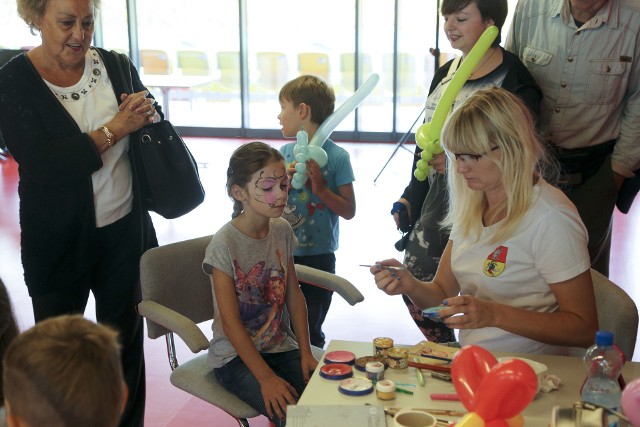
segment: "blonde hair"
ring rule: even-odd
[[[528,209],[532,199],[534,183],[547,162],[546,150],[537,137],[533,119],[528,109],[520,99],[504,89],[495,87],[477,91],[454,111],[443,126],[441,143],[449,153],[488,153],[485,160],[494,162],[500,170],[502,183],[507,197],[492,212],[488,212],[490,219],[504,213],[505,217],[491,239],[492,243],[503,240],[510,236]],[[478,238],[482,229],[482,218],[488,206],[485,193],[469,189],[463,176],[455,171],[457,160],[449,160],[448,170],[449,204],[448,212],[442,224],[450,228],[453,224],[460,229],[463,235],[474,235]],[[490,154],[495,147],[499,148],[495,155]]]
[[[35,35],[36,33],[35,21],[44,15],[48,1],[49,0],[17,0],[17,13],[25,22],[29,26],[31,33]],[[93,10],[94,8],[94,14],[97,14],[101,6],[101,0],[92,0]]]
[[[279,101],[291,101],[295,108],[302,103],[307,104],[311,110],[311,122],[320,125],[334,112],[335,104],[335,94],[333,89],[323,80],[318,77],[311,75],[304,75],[287,82],[281,89],[279,95]]]
[[[123,377],[117,333],[109,327],[96,324],[78,315],[65,315],[41,321],[13,340],[4,356],[4,385],[5,397],[8,404],[8,415],[16,418],[31,426],[49,426],[53,427],[80,426],[113,427],[117,425],[122,411],[123,391]]]

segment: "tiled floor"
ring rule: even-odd
[[[412,154],[400,149],[374,185],[373,181],[393,150],[392,144],[339,143],[350,152],[356,176],[355,189],[357,201],[357,215],[352,221],[341,221],[341,247],[337,254],[337,272],[355,284],[365,296],[365,301],[352,307],[336,296],[325,324],[325,332],[329,339],[348,339],[369,341],[377,336],[389,336],[402,343],[415,343],[423,338],[410,319],[400,297],[389,297],[377,290],[367,270],[357,266],[387,258],[400,256],[393,246],[399,236],[388,213],[392,202],[396,200],[409,178],[408,167]],[[246,140],[190,138],[187,142],[201,167],[200,172],[207,194],[205,203],[184,217],[171,221],[158,217],[153,217],[160,243],[164,244],[213,233],[230,218],[231,204],[224,190],[225,173],[231,151]],[[146,426],[212,426],[229,427],[237,425],[233,419],[221,411],[173,387],[168,380],[170,369],[166,360],[164,340],[146,340],[145,347],[148,391]],[[17,180],[17,167],[13,161],[0,163],[0,275],[9,289],[21,327],[26,328],[33,324],[30,301],[23,282],[19,251]],[[615,214],[611,278],[629,293],[640,306],[640,290],[637,279],[640,275],[640,263],[631,261],[640,255],[640,209],[637,202],[629,215]],[[180,359],[187,360],[192,353],[182,344],[177,351]],[[253,426],[263,427],[269,425],[264,417],[251,420]],[[636,348],[634,360],[640,361],[640,343]],[[93,307],[88,307],[86,317],[92,317]],[[284,141],[269,141],[272,145],[279,146]],[[208,336],[210,325],[201,325]]]

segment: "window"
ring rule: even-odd
[[[357,114],[351,113],[335,128],[345,140],[358,138],[356,130],[372,140],[389,140],[392,133],[403,134],[409,129],[422,109],[434,71],[435,60],[428,50],[435,46],[436,3],[417,0],[277,0],[191,0],[187,3],[152,0],[130,0],[136,6],[137,26],[131,29],[137,38],[132,45],[138,45],[142,79],[164,106],[174,124],[186,128],[185,134],[233,136],[279,137],[278,112],[278,92],[285,82],[303,73],[316,74],[327,80],[335,89],[338,107],[353,94],[357,81],[361,85],[375,72],[381,79],[373,93],[362,102]],[[96,40],[106,48],[128,53],[130,43],[125,0],[103,0]],[[5,11],[0,17],[0,47],[17,48],[40,45],[40,37],[31,35],[28,28],[17,15],[15,0],[0,0],[0,8]],[[441,18],[439,41],[443,62],[459,53],[452,50],[445,36]],[[502,32],[505,40],[511,20],[509,15]],[[516,0],[509,0],[511,12],[515,8]]]

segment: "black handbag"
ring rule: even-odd
[[[140,194],[143,200],[143,204],[146,209],[153,211],[167,219],[177,218],[191,211],[203,202],[205,195],[200,179],[196,161],[180,136],[169,121],[164,120],[159,122],[144,126],[139,133],[139,141],[131,141],[130,148],[133,152],[132,160],[134,173],[138,176],[140,183]],[[128,56],[119,53],[119,64],[123,80],[129,93],[133,93],[132,82]]]

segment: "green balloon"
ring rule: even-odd
[[[430,141],[428,136],[429,132],[430,123],[426,122],[419,127],[416,132],[416,142],[419,147],[424,150],[426,146]]]
[[[449,83],[437,105],[430,122],[424,124],[416,131],[416,141],[423,150],[423,160],[425,151],[432,145],[431,154],[441,154],[444,150],[440,143],[440,137],[445,120],[448,115],[459,92],[490,47],[493,42],[499,34],[499,29],[495,26],[490,26],[483,33],[460,66]],[[416,169],[414,175],[418,180],[423,181],[427,178],[430,166],[426,165],[426,171],[423,169]]]
[[[443,125],[457,95],[492,44],[500,32],[496,26],[490,26],[483,33],[460,66],[449,83],[437,105],[431,120],[431,125],[429,128],[429,140],[434,141],[439,141]]]
[[[414,172],[414,176],[420,181],[424,181],[427,177],[428,175],[428,171],[426,171],[426,172],[420,169],[416,169]]]

